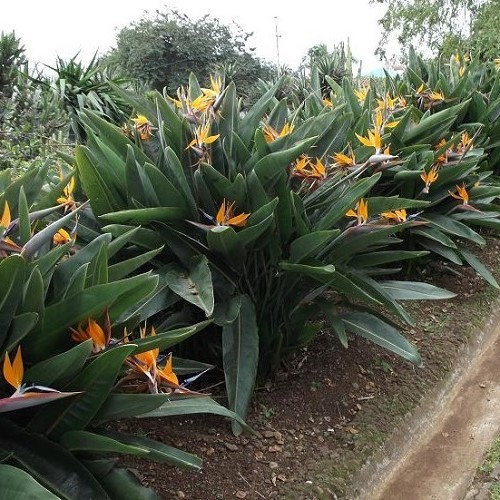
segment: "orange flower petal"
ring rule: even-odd
[[[21,347],[19,346],[15,357],[13,363],[11,363],[8,353],[5,353],[3,368],[3,375],[6,381],[13,387],[17,390],[20,386],[21,387],[24,374],[24,370],[21,351]]]

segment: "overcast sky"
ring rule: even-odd
[[[80,52],[82,59],[89,59],[97,50],[102,53],[114,45],[117,31],[148,12],[167,11],[170,6],[194,18],[207,14],[220,19],[225,25],[235,21],[247,32],[253,32],[249,45],[255,47],[257,56],[277,63],[276,26],[279,34],[279,49],[280,63],[296,68],[309,48],[320,43],[326,44],[329,48],[349,38],[353,56],[363,61],[363,73],[382,66],[374,55],[380,35],[380,29],[377,22],[385,10],[379,5],[369,5],[369,0],[330,1],[324,0],[311,0],[293,2],[289,0],[257,0],[241,3],[236,0],[220,0],[213,2],[198,0],[88,0],[73,3],[66,0],[3,0],[0,12],[0,31],[7,32],[14,30],[23,43],[31,61],[54,65],[57,54],[66,59]]]

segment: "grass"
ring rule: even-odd
[[[489,473],[493,471],[496,467],[500,465],[500,435],[492,444],[489,449],[486,455],[485,459],[483,463],[479,469],[482,472]]]
[[[480,477],[483,483],[487,483],[491,480],[487,475],[500,466],[500,435],[491,445],[487,453],[483,462],[478,469],[478,471],[483,474]],[[500,481],[496,480],[491,485],[489,489],[491,500],[500,500]]]

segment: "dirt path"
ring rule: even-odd
[[[486,450],[500,430],[500,307],[497,303],[493,314],[473,344],[458,360],[458,367],[451,375],[445,385],[430,395],[419,410],[388,444],[382,454],[375,458],[358,479],[356,498],[370,500],[462,500]]]

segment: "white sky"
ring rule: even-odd
[[[369,0],[308,0],[304,1],[280,0],[257,0],[242,2],[235,0],[219,0],[211,2],[204,0],[88,0],[73,3],[66,0],[12,0],[3,2],[0,11],[0,31],[7,32],[14,30],[24,45],[31,61],[54,65],[57,55],[67,59],[79,52],[82,60],[87,60],[98,50],[101,54],[114,45],[116,33],[123,27],[141,18],[145,12],[153,13],[157,10],[164,12],[173,7],[194,19],[208,13],[227,25],[235,21],[247,32],[253,32],[248,45],[256,48],[256,55],[271,61],[277,62],[276,37],[276,22],[280,33],[279,43],[280,63],[295,69],[309,48],[320,43],[326,44],[329,48],[349,38],[353,56],[362,61],[363,74],[382,66],[374,54],[381,31],[376,21],[383,15],[384,8],[379,5],[369,5]]]

